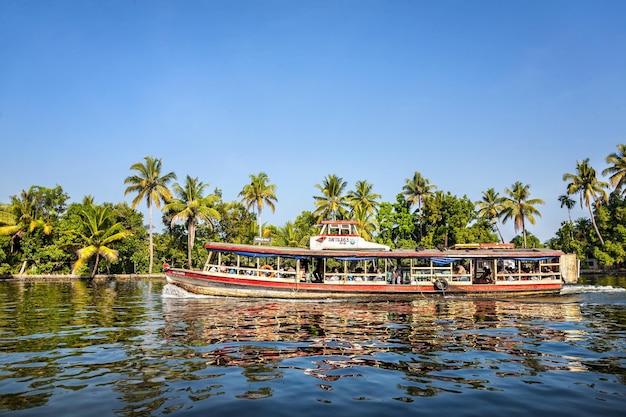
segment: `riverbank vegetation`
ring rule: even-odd
[[[487,187],[478,202],[440,190],[418,171],[406,180],[393,202],[380,201],[381,197],[367,180],[356,181],[353,189],[337,174],[328,174],[315,187],[320,194],[312,196],[312,211],[303,211],[294,219],[280,226],[262,223],[261,214],[266,207],[272,210],[280,203],[275,186],[264,172],[250,175],[251,183],[243,185],[238,201],[223,201],[220,188],[209,191],[209,183],[187,176],[183,183],[177,183],[175,172],[162,173],[162,159],[149,156],[131,166],[131,174],[120,187],[120,191],[133,196],[132,204],[111,202],[96,204],[92,196],[84,196],[82,202],[68,204],[70,197],[60,185],[50,188],[34,185],[0,204],[0,274],[136,274],[157,272],[164,262],[177,266],[200,267],[205,254],[202,242],[210,240],[252,244],[256,236],[270,238],[273,245],[303,247],[308,246],[308,238],[318,232],[315,226],[321,219],[349,219],[357,221],[363,237],[397,248],[433,247],[450,247],[457,243],[490,243],[503,241],[501,229],[512,225],[517,235],[512,241],[518,247],[549,247],[576,254],[581,260],[595,258],[602,267],[623,267],[626,257],[626,145],[620,144],[606,159],[607,166],[601,173],[608,177],[608,182],[601,181],[588,159],[577,161],[573,172],[563,174],[564,194],[547,198],[558,198],[566,218],[550,240],[541,243],[529,230],[541,215],[541,207],[546,201],[531,194],[531,186],[518,181],[501,192]],[[589,218],[572,219],[570,212],[577,203],[589,210]],[[161,232],[154,232],[153,206],[158,210],[163,228]],[[145,201],[149,209],[148,226],[136,207]]]

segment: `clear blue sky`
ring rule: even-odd
[[[531,185],[531,196],[546,200],[536,224],[527,228],[543,241],[551,237],[568,215],[556,198],[565,192],[564,173],[575,172],[576,161],[587,158],[599,172],[606,168],[605,157],[626,141],[626,1],[530,0],[490,1],[318,0],[186,1],[128,0],[96,1],[0,0],[0,141],[2,148],[1,202],[34,185],[50,187],[61,185],[75,203],[92,194],[97,203],[131,201],[124,193],[129,167],[148,155],[162,158],[164,172],[174,171],[182,183],[187,174],[222,190],[225,201],[235,200],[251,174],[266,172],[277,188],[276,213],[265,211],[262,221],[281,226],[305,210],[314,210],[312,197],[325,176],[333,173],[348,181],[350,190],[357,180],[368,180],[385,201],[393,202],[407,179],[417,170],[441,190],[476,200],[491,186],[501,193],[516,181]],[[512,222],[503,226],[506,239],[514,236]],[[573,217],[587,216],[585,211],[576,210]]]

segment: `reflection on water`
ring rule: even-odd
[[[525,415],[537,412],[559,415],[619,415],[626,403],[626,292],[621,286],[578,286],[560,297],[513,299],[420,298],[411,302],[307,302],[193,297],[159,281],[80,283],[0,283],[0,414],[9,411],[16,415],[84,415],[86,406],[93,415],[162,415],[176,412],[188,415],[317,415],[325,413],[356,415],[390,415],[400,413],[487,415]]]

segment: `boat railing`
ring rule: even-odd
[[[335,273],[331,272],[326,274],[325,281],[331,283],[343,282],[365,284],[363,283],[372,284],[383,284],[387,282],[385,273],[367,272],[339,272]]]

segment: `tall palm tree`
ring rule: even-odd
[[[373,236],[376,231],[376,224],[373,218],[373,214],[369,212],[362,206],[356,206],[352,213],[352,220],[357,221],[357,228],[359,231],[359,235],[366,240],[369,241],[373,240]]]
[[[351,208],[352,214],[358,208],[365,211],[369,215],[375,215],[379,204],[377,200],[381,198],[381,195],[373,192],[373,185],[368,183],[367,180],[355,182],[355,189],[348,192],[346,198],[347,203]]]
[[[581,162],[577,161],[576,169],[576,173],[566,173],[563,177],[564,182],[570,181],[567,185],[567,191],[568,195],[579,194],[581,208],[585,205],[589,210],[594,229],[603,246],[604,246],[604,241],[597,226],[591,206],[594,205],[599,206],[603,202],[608,202],[609,197],[606,190],[610,184],[597,180],[597,174],[594,168],[589,165],[589,157]]]
[[[248,210],[252,207],[256,206],[257,212],[258,232],[258,236],[262,237],[262,226],[261,215],[265,204],[274,212],[275,208],[274,202],[276,202],[277,198],[275,193],[276,187],[274,184],[268,184],[269,178],[266,173],[261,172],[257,175],[251,174],[250,176],[251,182],[245,186],[239,194],[242,198],[241,202],[245,204]]]
[[[621,193],[626,193],[626,144],[617,144],[618,152],[608,155],[606,159],[607,164],[613,164],[602,171],[602,175],[606,175],[611,174],[609,178],[610,182],[615,188],[616,192]]]
[[[314,185],[321,191],[322,195],[314,197],[316,209],[313,214],[316,218],[318,222],[325,219],[335,220],[340,219],[344,219],[348,216],[346,195],[345,197],[344,192],[347,185],[346,181],[334,174],[331,174],[326,176],[321,184]]]
[[[137,193],[130,206],[134,209],[144,198],[149,209],[149,273],[152,274],[153,256],[153,205],[160,209],[161,202],[165,203],[173,197],[167,186],[169,182],[176,179],[176,173],[170,172],[161,176],[162,160],[147,155],[144,159],[145,163],[137,162],[129,168],[137,174],[127,177],[123,182],[130,185],[125,189],[125,195],[132,193]]]
[[[498,226],[498,221],[501,216],[505,199],[506,198],[500,196],[499,193],[492,188],[490,188],[482,192],[482,200],[475,202],[475,205],[479,208],[478,215],[488,220],[494,224],[500,237],[501,242],[504,243],[504,240],[501,231]]]
[[[526,227],[525,223],[527,219],[533,226],[535,223],[535,215],[541,217],[540,212],[533,206],[546,203],[540,199],[530,199],[530,185],[525,185],[518,181],[513,184],[512,188],[505,189],[505,193],[509,196],[504,198],[502,214],[503,223],[510,219],[514,219],[514,228],[516,233],[521,229],[523,234],[524,248],[527,246]]]
[[[421,173],[416,171],[411,179],[407,178],[403,187],[402,194],[406,195],[406,200],[413,205],[417,205],[417,210],[421,210],[424,200],[436,190],[436,186],[430,183],[428,178],[423,177]]]
[[[220,219],[220,213],[212,206],[219,201],[219,197],[213,194],[205,196],[203,195],[205,190],[209,185],[187,175],[184,187],[177,183],[174,184],[173,188],[177,197],[172,199],[169,203],[164,206],[163,211],[172,214],[171,224],[178,222],[184,223],[188,233],[188,263],[189,269],[192,269],[192,259],[191,255],[195,240],[196,224],[200,221],[205,222],[212,227],[214,226],[214,220]]]
[[[558,197],[558,199],[561,204],[560,203],[560,208],[566,207],[568,211],[568,215],[570,227],[570,238],[573,239],[573,225],[571,215],[571,210],[575,205],[576,201],[572,199],[567,195],[562,195]]]
[[[116,222],[111,211],[107,207],[103,206],[88,205],[80,214],[82,221],[81,229],[79,234],[86,245],[77,251],[78,259],[73,266],[73,273],[79,270],[81,266],[94,256],[96,257],[91,276],[93,278],[97,272],[99,261],[101,256],[111,262],[117,261],[119,254],[117,250],[113,249],[109,246],[112,243],[123,239],[133,234],[130,230],[126,230],[121,222]]]

